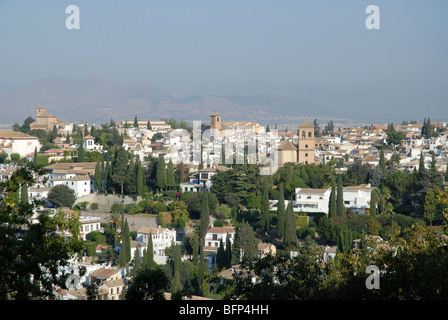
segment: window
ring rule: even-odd
[[[344,201],[344,204],[349,205],[350,203],[350,201]]]
[[[308,148],[308,144],[307,145],[306,143],[305,148]]]

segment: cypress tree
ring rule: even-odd
[[[29,203],[28,189],[28,185],[25,183],[23,183],[21,188],[20,203],[23,205],[28,205]]]
[[[146,252],[147,250],[146,263],[147,267],[152,269],[156,267],[156,264],[154,258],[154,252],[153,245],[152,234],[150,231],[148,242]]]
[[[139,158],[137,158],[138,160],[136,166],[137,174],[136,172],[137,178],[137,185],[136,187],[137,195],[142,195],[143,191],[143,173],[141,164]]]
[[[342,179],[340,175],[338,179],[337,196],[337,200],[336,213],[337,215],[342,217],[344,215],[345,209],[343,197],[343,190]]]
[[[160,158],[157,163],[156,177],[156,181],[157,187],[161,190],[165,189],[167,185],[167,179],[166,172],[165,161],[163,156],[160,156]]]
[[[380,157],[379,161],[379,165],[382,171],[383,175],[383,177],[386,177],[386,166],[384,153],[384,149],[382,147],[381,149]]]
[[[109,159],[107,159],[104,176],[104,190],[107,194],[110,190],[111,184],[111,168]]]
[[[376,190],[378,189],[373,189],[371,193],[370,210],[370,216],[375,217],[377,213],[377,192]]]
[[[296,221],[295,216],[293,210],[292,201],[291,199],[288,203],[286,210],[285,221],[285,228],[284,247],[287,248],[291,248],[296,246],[297,244],[296,223]]]
[[[98,161],[95,168],[94,181],[94,186],[97,192],[100,192],[101,187],[102,183],[102,172],[100,162]]]
[[[335,216],[336,216],[336,195],[334,179],[332,179],[332,183],[330,195],[329,202],[329,213],[328,215],[330,219]]]
[[[269,212],[269,198],[268,185],[266,179],[264,179],[262,189],[261,210],[261,221],[262,227],[266,234],[269,230],[270,225]]]
[[[192,239],[193,255],[193,265],[196,267],[198,267],[198,248],[199,250],[198,236],[195,234]]]
[[[78,151],[77,162],[84,162],[85,154],[84,148],[83,147],[83,143],[81,143],[77,151]]]
[[[134,276],[136,276],[138,272],[142,269],[142,263],[139,252],[138,247],[134,252],[134,267],[133,272],[134,270]]]
[[[134,128],[138,128],[139,127],[138,124],[138,120],[136,115],[134,121],[133,126]]]
[[[201,247],[203,250],[203,247],[205,243],[205,238],[208,228],[210,221],[210,216],[208,198],[208,193],[204,191],[202,192],[205,192],[203,199],[202,208],[200,215],[200,223],[199,234],[201,241]]]
[[[126,192],[130,195],[135,194],[136,192],[137,181],[136,176],[136,172],[133,157],[131,157],[129,165],[127,169],[125,187],[126,185]]]
[[[127,155],[126,157],[126,152],[123,147],[119,147],[116,153],[116,154],[112,168],[112,180],[116,185],[120,187],[121,194],[123,194],[124,189],[124,185],[126,181],[128,162]]]
[[[167,166],[166,175],[167,186],[170,187],[172,187],[176,185],[175,177],[174,166],[171,160],[172,159],[170,159]]]
[[[36,169],[37,169],[38,165],[38,156],[37,147],[36,147],[34,152],[33,163],[33,168]]]
[[[171,248],[174,251],[173,254],[172,269],[173,275],[171,287],[172,293],[178,293],[182,291],[181,272],[182,265],[181,258],[180,246],[176,245],[172,245]]]
[[[218,270],[222,270],[222,268],[224,268],[226,264],[226,254],[223,242],[221,237],[220,242],[217,252],[216,259],[216,263],[218,267]]]
[[[227,233],[226,242],[226,247],[225,249],[226,253],[225,268],[229,268],[231,267],[232,259],[232,250],[230,238],[228,234]]]
[[[283,184],[282,182],[279,186],[279,193],[277,205],[277,229],[278,237],[283,238],[285,229],[285,214],[284,193],[284,189]]]
[[[425,171],[426,170],[425,167],[423,152],[421,152],[419,163],[418,172],[421,176]]]

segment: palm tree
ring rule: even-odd
[[[115,212],[113,212],[108,218],[108,223],[112,224],[114,228],[115,234],[115,241],[114,239],[115,245],[117,242],[117,226],[120,225],[121,225],[121,216],[119,213]]]

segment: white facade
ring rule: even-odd
[[[171,247],[172,243],[176,243],[176,229],[171,230],[167,228],[161,228],[160,226],[157,228],[150,228],[144,227],[137,231],[137,236],[135,240],[141,243],[145,244],[145,250],[148,243],[150,234],[152,237],[154,259],[156,263],[161,264],[166,263],[166,256],[165,249]],[[143,256],[143,252],[140,252],[140,256]]]
[[[100,151],[104,148],[102,147],[104,146],[95,144],[95,138],[92,136],[85,136],[83,140],[83,146],[84,150],[89,151]]]
[[[95,192],[94,182],[89,175],[81,175],[83,176],[78,176],[67,178],[56,178],[49,181],[51,188],[57,185],[63,184],[67,186],[75,192],[75,196],[78,198],[88,195]]]
[[[32,136],[19,132],[11,131],[13,130],[0,129],[0,149],[7,153],[9,157],[14,153],[18,153],[22,157],[24,157],[31,153],[34,153],[36,147],[38,152],[41,147],[40,143],[37,137]]]
[[[294,206],[298,211],[309,212],[321,212],[328,213],[328,207],[331,190],[331,188],[325,189],[298,188],[295,188],[295,197]]]
[[[294,206],[295,211],[312,212],[319,212],[328,214],[329,210],[329,201],[331,190],[331,188],[325,189],[317,189],[295,188],[295,197]],[[345,207],[355,211],[357,213],[365,213],[366,209],[370,209],[371,192],[376,188],[370,186],[370,184],[364,184],[359,186],[348,186],[343,189],[343,198]],[[337,189],[336,191],[336,198],[337,196]]]
[[[83,241],[87,240],[86,237],[87,234],[93,231],[100,231],[101,229],[101,225],[100,227],[101,222],[100,218],[90,217],[82,217],[78,219],[81,224],[80,227],[80,232],[79,236]]]
[[[217,252],[218,249],[220,245],[220,241],[222,240],[224,247],[225,248],[226,248],[227,236],[229,237],[231,245],[232,245],[235,237],[235,231],[233,228],[225,227],[211,227],[207,232],[205,238],[205,243],[204,250],[207,251]]]

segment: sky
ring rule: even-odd
[[[448,108],[448,18],[448,0],[340,0],[152,0],[148,1],[60,0],[0,0],[0,85],[17,86],[31,83],[43,78],[61,77],[79,80],[95,75],[119,84],[132,85],[141,80],[147,81],[171,93],[181,92],[191,94],[212,87],[216,88],[226,83],[263,82],[282,87],[303,83],[309,83],[353,96],[346,99],[372,99],[379,103],[387,103],[392,107],[418,111],[424,103],[426,110],[439,113]],[[374,4],[380,9],[380,30],[368,30],[365,25],[367,6]],[[77,5],[80,11],[80,30],[70,30],[65,27],[68,5]]]

